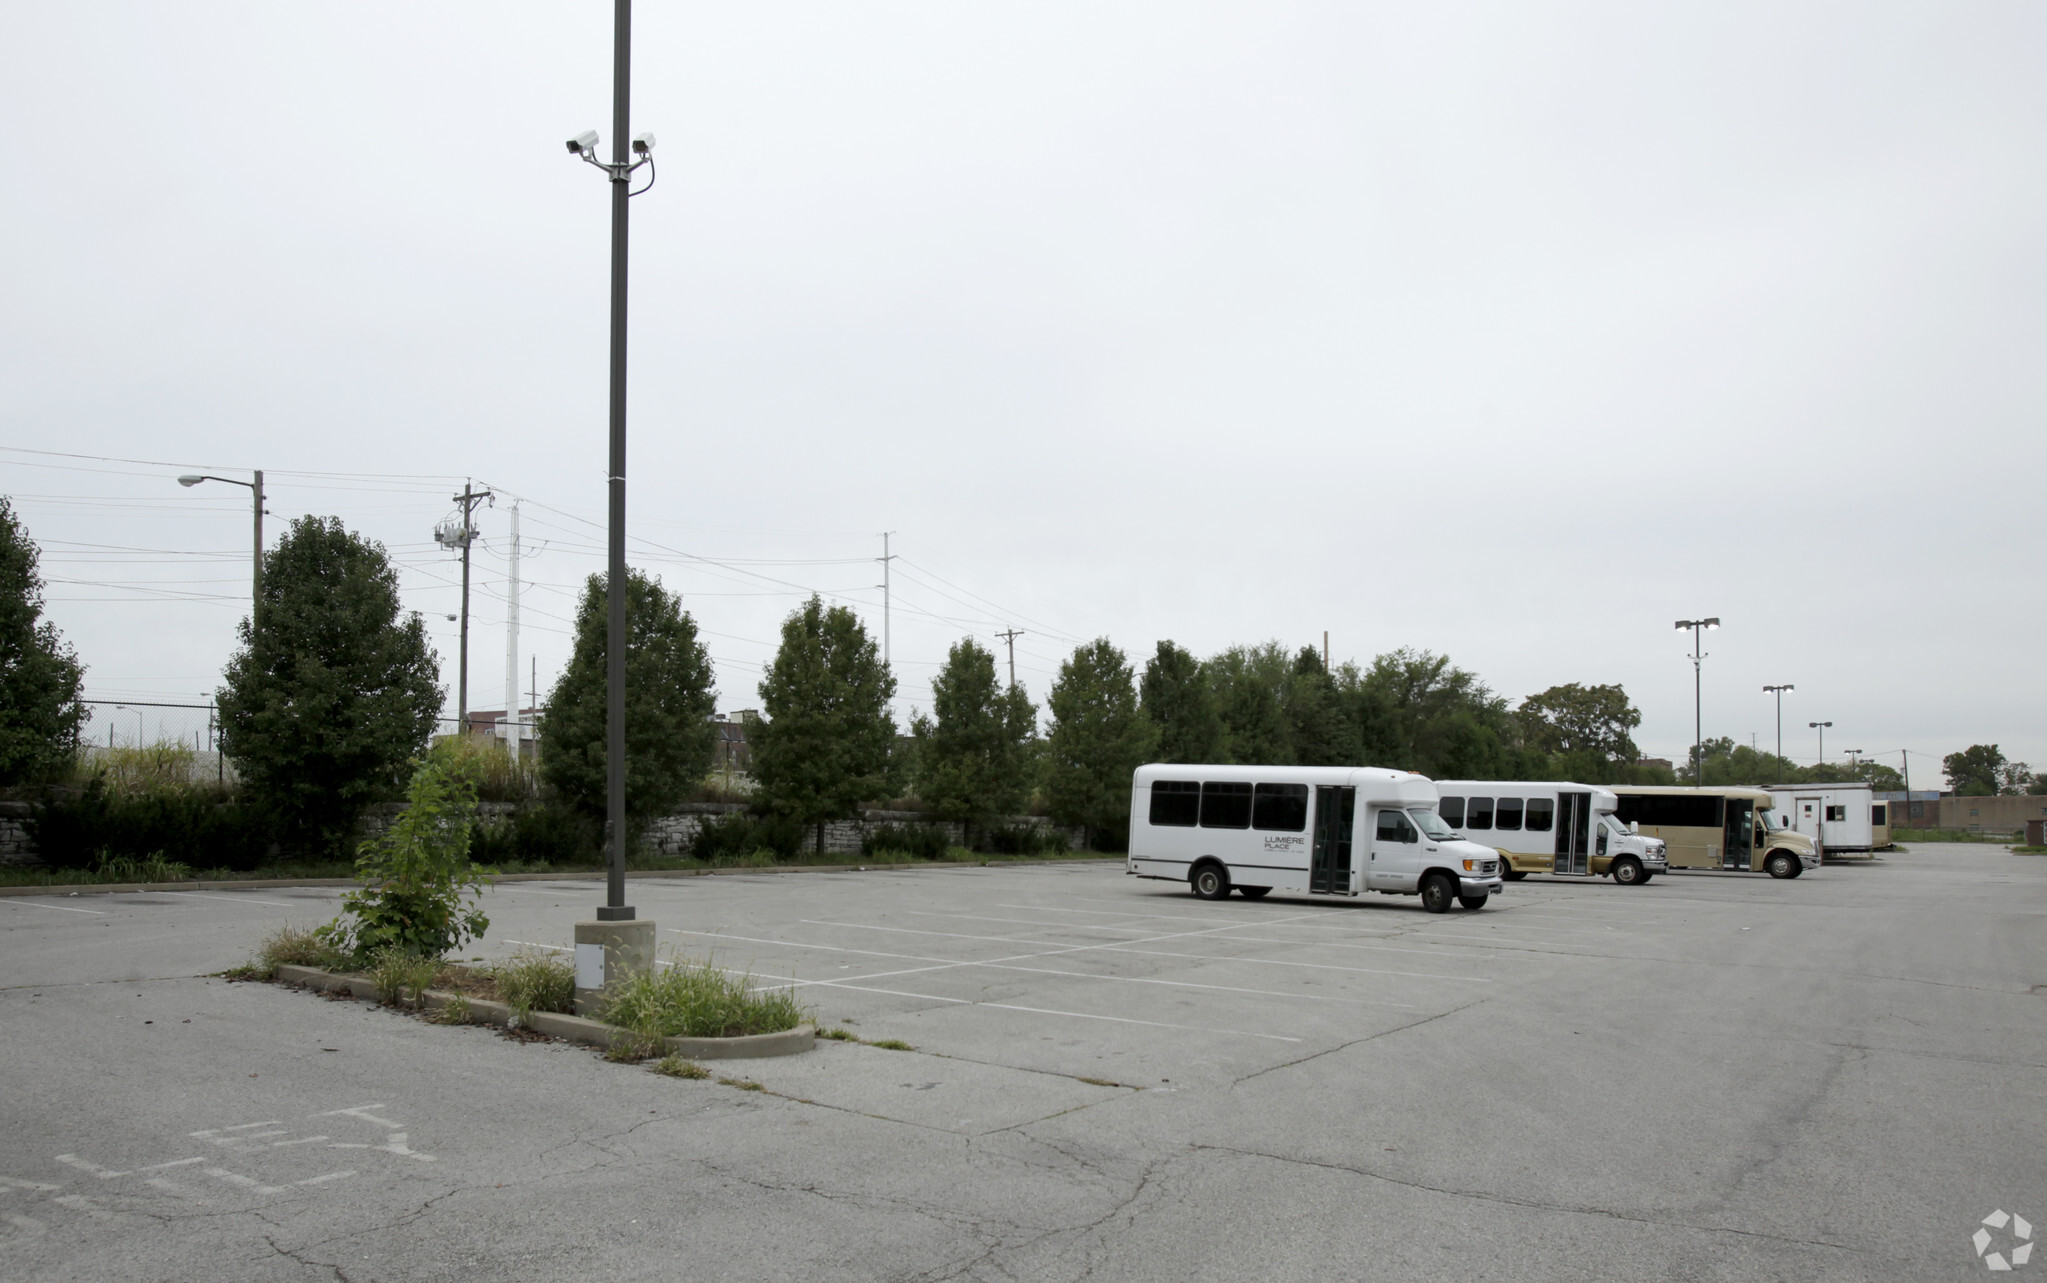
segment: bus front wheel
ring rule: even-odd
[[[1800,870],[1797,859],[1788,852],[1778,851],[1768,856],[1765,863],[1765,869],[1773,878],[1784,879],[1795,877]]]
[[[1640,862],[1630,857],[1615,861],[1610,872],[1614,883],[1622,885],[1637,885],[1646,880]]]
[[[1456,888],[1450,878],[1438,872],[1425,877],[1419,889],[1423,907],[1428,912],[1434,914],[1446,913],[1456,898]]]

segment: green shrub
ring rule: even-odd
[[[939,860],[946,857],[952,846],[948,825],[932,823],[890,824],[879,825],[862,836],[862,855],[878,858],[881,853],[898,852],[920,859]]]
[[[259,867],[268,857],[276,837],[276,822],[263,808],[245,800],[227,800],[227,793],[215,787],[132,777],[125,781],[109,770],[95,770],[76,796],[51,798],[36,806],[24,824],[41,864],[56,870],[89,870],[109,859],[145,860],[154,854],[171,863],[244,872]]]
[[[705,960],[679,959],[648,974],[635,976],[619,987],[605,1010],[605,1021],[647,1037],[726,1037],[791,1030],[804,1022],[807,1014],[790,989],[754,992],[751,974],[731,974]]]
[[[166,860],[162,852],[158,851],[140,859],[114,855],[103,851],[95,873],[105,881],[146,883],[182,881],[192,879],[193,871],[189,865]]]
[[[574,996],[574,972],[569,957],[564,954],[530,951],[523,952],[488,969],[501,997],[523,1024],[535,1012],[572,1012]]]
[[[438,956],[426,957],[395,947],[385,947],[371,956],[365,975],[377,986],[383,1003],[394,1006],[415,1007],[423,1002],[424,993],[442,966]]]
[[[415,769],[408,791],[409,804],[382,836],[361,844],[355,870],[365,886],[342,896],[347,915],[322,928],[326,939],[360,958],[374,957],[391,950],[416,957],[436,958],[487,929],[488,921],[472,897],[488,884],[488,873],[468,859],[475,804],[477,764],[444,745],[437,745]]]
[[[746,861],[759,851],[769,851],[776,860],[792,860],[804,846],[807,834],[803,825],[791,818],[771,815],[757,816],[742,811],[708,819],[700,828],[689,846],[690,857],[712,864],[726,864]]]
[[[1017,825],[992,828],[983,834],[982,849],[993,854],[1021,856],[1062,853],[1069,849],[1064,833],[1051,826],[1029,825]]]
[[[710,1071],[697,1062],[671,1053],[650,1067],[651,1072],[682,1079],[701,1080],[710,1077]]]
[[[477,826],[472,837],[472,855],[477,861],[495,866],[527,864],[561,867],[603,864],[601,823],[561,802],[551,802],[522,808],[495,824]]]

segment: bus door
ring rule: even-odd
[[[1555,860],[1553,870],[1556,874],[1586,875],[1588,870],[1592,807],[1589,792],[1559,792],[1557,802]]]
[[[1722,852],[1724,869],[1748,869],[1752,867],[1752,851],[1754,844],[1754,801],[1746,799],[1727,798],[1726,803]]]
[[[1356,789],[1351,786],[1318,786],[1316,793],[1316,813],[1310,882],[1310,892],[1348,894],[1352,889],[1352,863],[1351,859]]]

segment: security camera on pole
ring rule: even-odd
[[[598,133],[589,130],[567,141],[568,152],[605,172],[612,188],[611,316],[609,414],[609,496],[606,659],[607,673],[607,897],[594,919],[575,924],[575,1003],[578,1013],[595,1014],[615,988],[637,974],[650,974],[654,965],[655,927],[651,921],[636,920],[634,908],[625,902],[625,691],[627,574],[625,556],[627,360],[628,200],[653,186],[653,135],[643,134],[628,141],[631,57],[631,0],[615,0],[613,159],[608,163],[597,160]],[[631,175],[643,165],[649,168],[649,182],[637,191],[631,190]]]

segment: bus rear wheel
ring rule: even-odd
[[[1638,885],[1646,880],[1641,864],[1632,857],[1625,857],[1614,862],[1610,871],[1613,881],[1620,885]]]
[[[1446,913],[1456,898],[1456,887],[1446,875],[1437,873],[1425,876],[1419,888],[1422,904],[1426,911],[1435,914]]]
[[[1260,886],[1256,887],[1248,886],[1237,887],[1238,892],[1247,899],[1260,899],[1269,893],[1272,888]]]
[[[1504,880],[1519,881],[1526,877],[1527,873],[1515,869],[1509,857],[1503,851],[1499,859],[1499,873]]]
[[[1220,864],[1206,863],[1197,867],[1190,876],[1191,890],[1199,898],[1210,900],[1219,900],[1227,897],[1231,888],[1227,874]]]
[[[1772,878],[1785,879],[1795,877],[1800,870],[1798,860],[1788,852],[1778,851],[1769,855],[1765,862],[1765,869]]]

